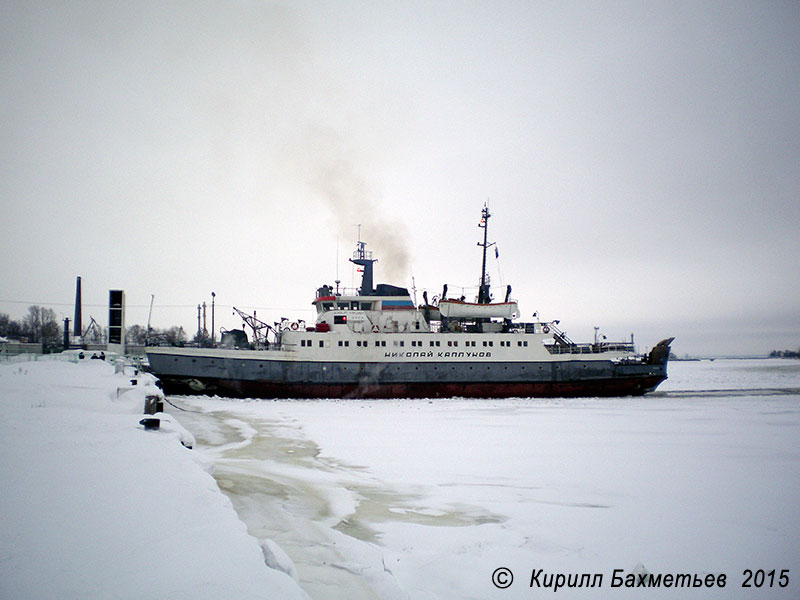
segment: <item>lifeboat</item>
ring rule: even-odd
[[[514,301],[498,303],[474,303],[453,299],[445,299],[439,301],[438,307],[442,317],[451,318],[495,318],[514,319],[519,316],[518,304]]]

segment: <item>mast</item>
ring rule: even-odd
[[[373,253],[365,249],[366,243],[359,240],[357,243],[357,248],[349,262],[351,262],[362,267],[363,271],[361,288],[359,290],[360,295],[365,296],[373,294],[373,264],[378,261],[372,257]]]
[[[485,202],[482,212],[482,217],[478,227],[484,228],[484,235],[483,242],[476,245],[482,246],[483,250],[482,255],[482,266],[480,284],[477,303],[481,304],[489,304],[491,301],[489,290],[489,284],[487,280],[486,267],[486,256],[487,248],[495,244],[493,242],[488,244],[488,221],[491,215]]]

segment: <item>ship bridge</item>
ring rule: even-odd
[[[318,294],[313,303],[316,307],[318,315],[333,310],[352,310],[373,311],[396,310],[414,310],[415,306],[408,292],[403,288],[397,288],[383,284],[377,286],[376,294],[367,296],[359,295],[329,295],[324,293],[330,289],[324,286],[318,290]],[[384,293],[390,290],[380,288],[390,288],[403,292],[398,294]]]
[[[329,289],[326,285],[318,290],[318,295],[312,303],[317,309],[316,331],[341,331],[345,330],[360,333],[429,332],[430,327],[422,312],[416,308],[406,289],[378,284],[373,295],[328,295]]]

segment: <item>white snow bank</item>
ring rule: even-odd
[[[170,416],[158,413],[162,426],[158,431],[145,431],[140,424],[146,395],[160,393],[150,376],[115,371],[112,365],[98,360],[84,360],[75,364],[55,361],[0,364],[0,490],[0,598],[163,598],[196,600],[226,598],[308,598],[287,573],[267,567],[258,541],[246,534],[246,529],[196,453],[184,447],[195,444],[191,435]],[[277,560],[278,565],[290,571],[284,560]],[[276,546],[272,555],[281,556]]]
[[[265,538],[259,541],[263,553],[266,564],[272,568],[279,570],[287,574],[296,581],[298,580],[298,575],[296,567],[291,559],[281,547],[277,543],[270,539]]]

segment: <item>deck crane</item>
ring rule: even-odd
[[[271,330],[277,338],[278,332],[270,325],[257,318],[255,310],[252,316],[233,306],[234,313],[239,315],[245,325],[251,328],[253,332],[253,342],[256,347],[264,347],[269,346],[268,334]]]

